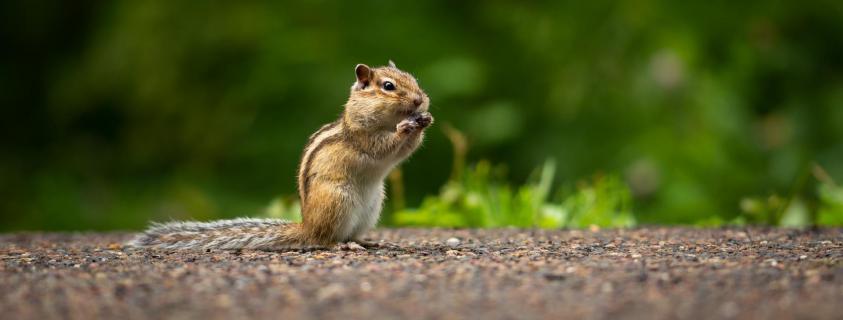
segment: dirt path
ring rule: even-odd
[[[381,239],[398,246],[365,251],[334,250],[299,252],[164,252],[122,248],[128,234],[22,234],[0,235],[0,319],[182,318],[229,319],[250,317],[280,319],[303,318],[514,318],[525,319],[550,318],[839,318],[843,317],[843,229],[808,231],[769,229],[650,229],[619,231],[445,230],[380,230],[369,235],[374,239]]]

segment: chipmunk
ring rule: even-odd
[[[285,220],[244,218],[206,222],[186,222],[156,223],[129,242],[129,246],[165,249],[247,249],[272,250],[330,246],[340,243],[356,243],[366,246],[374,245],[361,240],[361,236],[368,230],[375,226],[379,218],[384,198],[384,180],[389,171],[416,150],[423,140],[425,129],[434,122],[429,111],[429,98],[411,74],[399,70],[391,60],[388,66],[373,68],[360,63],[355,67],[356,80],[351,88],[350,96],[339,119],[323,126],[310,137],[304,150],[298,172],[298,190],[301,203],[302,223],[293,223]]]

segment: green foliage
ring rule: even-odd
[[[615,175],[596,175],[573,186],[557,186],[554,193],[553,177],[556,167],[555,161],[547,160],[542,167],[536,169],[530,179],[523,185],[513,186],[507,182],[505,166],[494,166],[487,161],[481,161],[473,165],[455,169],[459,176],[443,185],[440,194],[426,197],[420,207],[385,212],[382,226],[397,227],[470,227],[479,228],[512,227],[567,228],[612,227],[619,228],[636,226],[636,219],[632,209],[632,195],[626,184]],[[792,227],[823,226],[843,226],[843,190],[827,177],[821,167],[816,167],[819,182],[817,186],[819,201],[816,217],[812,217],[805,200],[799,197],[785,198],[774,194],[766,197],[746,197],[740,201],[741,214],[728,221],[714,215],[693,221],[694,225],[708,227],[751,224]],[[300,222],[300,204],[295,197],[277,197],[263,211],[262,216]]]
[[[798,191],[793,191],[788,199],[774,194],[765,198],[755,197],[748,197],[743,199],[740,204],[742,212],[740,216],[733,220],[732,223],[742,224],[747,223],[773,225],[791,227],[803,227],[812,225],[829,226],[843,226],[843,191],[821,166],[814,164],[812,172],[816,180],[816,185],[817,209],[812,211],[808,206],[809,201],[802,197]],[[803,181],[808,180],[807,170],[804,178],[797,182],[796,189],[803,188]]]
[[[448,182],[442,189],[440,195],[427,197],[418,209],[407,210],[396,212],[391,220],[398,226],[490,227],[537,227],[546,228],[602,226],[609,227],[627,227],[636,224],[631,212],[630,194],[628,188],[615,176],[597,176],[589,181],[580,183],[570,192],[560,192],[558,197],[550,197],[556,162],[548,161],[535,173],[535,178],[522,186],[514,187],[505,182],[503,175],[503,167],[494,167],[487,162],[483,161],[464,170],[464,176],[457,180]]]
[[[628,187],[617,176],[605,176],[599,175],[594,177],[592,181],[579,184],[573,194],[563,199],[561,206],[562,217],[569,217],[565,226],[582,228],[594,225],[604,227],[631,227],[637,223],[632,212],[631,196]]]
[[[268,206],[264,210],[262,216],[270,218],[282,219],[295,222],[301,222],[301,205],[297,198],[285,197],[279,197],[272,200]]]
[[[740,203],[742,214],[732,222],[739,224],[760,224],[784,226],[795,227],[802,227],[809,226],[813,222],[803,200],[799,198],[790,199],[789,201],[777,195],[772,195],[766,198],[750,197],[743,199]]]
[[[843,188],[832,183],[826,182],[819,185],[818,190],[819,188],[820,207],[817,214],[818,214],[817,221],[819,225],[834,226],[843,226]]]
[[[766,198],[748,197],[741,200],[740,206],[742,211],[742,216],[737,220],[742,223],[761,224],[775,225],[780,221],[781,217],[780,213],[783,211],[785,200],[775,194]]]

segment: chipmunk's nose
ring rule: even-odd
[[[419,97],[416,97],[413,101],[414,105],[417,107],[419,107],[423,102],[423,98]]]

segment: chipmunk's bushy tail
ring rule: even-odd
[[[298,235],[300,224],[282,220],[272,219],[239,218],[230,220],[222,220],[207,222],[184,222],[154,223],[144,232],[138,235],[128,243],[129,246],[162,249],[185,250],[205,250],[210,249],[231,250],[242,249],[273,250],[298,247],[303,243]]]

